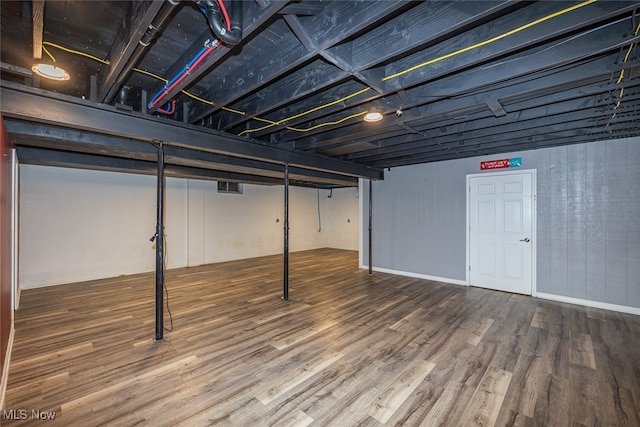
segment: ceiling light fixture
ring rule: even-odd
[[[70,79],[69,73],[63,69],[54,65],[43,63],[33,65],[32,71],[39,76],[53,80],[60,81],[65,81]]]
[[[376,122],[382,120],[383,116],[381,113],[375,110],[372,110],[367,112],[364,116],[364,121],[369,122]]]

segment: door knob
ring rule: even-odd
[[[520,240],[522,242],[530,242],[530,239],[529,238],[525,238]]]

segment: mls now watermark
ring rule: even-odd
[[[54,420],[57,415],[55,411],[44,411],[36,409],[31,410],[23,409],[12,409],[8,410],[3,410],[2,417],[3,420],[45,420]]]

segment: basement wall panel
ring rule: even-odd
[[[155,234],[156,220],[156,178],[151,176],[37,166],[21,164],[20,169],[21,188],[20,207],[19,281],[21,289],[151,271],[155,269],[155,243],[149,240]],[[183,233],[185,229],[183,186],[177,179],[168,178],[166,185],[165,233],[167,237],[167,268],[184,265],[186,261]]]
[[[581,144],[571,145],[395,168],[385,172],[385,181],[373,183],[373,268],[440,278],[457,283],[466,281],[466,175],[480,173],[480,161],[522,157],[522,169],[537,169],[537,261],[536,276],[538,293],[640,309],[640,154],[640,137]],[[368,263],[367,231],[368,223],[368,181],[363,181],[363,207],[360,227],[363,238],[362,264]]]
[[[320,196],[322,211],[322,217],[321,221],[323,230],[327,231],[327,246],[334,248],[348,250],[358,250],[359,234],[359,212],[358,203],[359,193],[358,188],[340,188],[329,192],[329,190],[320,190]]]
[[[149,240],[155,234],[156,212],[156,179],[152,176],[27,165],[21,165],[20,230],[20,287],[24,289],[146,272],[155,270],[155,243]],[[167,178],[165,216],[165,243],[167,268],[173,268],[283,253],[283,186],[244,185],[243,194],[217,193],[217,182]],[[327,217],[327,211],[354,212],[355,226],[350,235],[340,230],[331,233],[331,221],[325,223],[322,230],[318,231],[317,189],[290,187],[290,251],[298,251],[331,246],[334,237],[340,246],[357,248],[357,199],[338,197],[329,199],[321,197],[321,215]]]
[[[465,280],[465,242],[466,200],[465,196],[466,172],[464,163],[448,162],[439,162],[420,166],[393,168],[389,171],[385,171],[385,181],[373,181],[373,263],[374,267],[455,280]],[[362,230],[363,236],[368,236],[368,181],[364,181]],[[368,262],[368,244],[364,237],[363,261]]]
[[[217,193],[217,182],[204,182],[204,210],[202,211],[204,228],[204,255],[205,263],[211,263],[276,254],[282,253],[283,243],[282,218],[279,194],[283,189],[279,186],[264,186],[243,185],[243,194],[223,193]],[[277,217],[281,221],[276,223]]]
[[[205,205],[205,192],[208,186],[209,182],[200,180],[188,180],[187,189],[188,209],[188,228],[187,232],[188,244],[188,266],[196,266],[205,264],[205,217],[204,213]]]

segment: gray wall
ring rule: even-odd
[[[466,280],[466,174],[479,173],[480,160],[522,157],[524,169],[537,169],[537,292],[599,302],[640,308],[640,138],[623,139],[542,149],[397,168],[385,172],[385,180],[373,183],[373,267],[462,281]],[[368,265],[368,182],[362,190],[364,211],[361,224],[364,241],[363,261]]]

